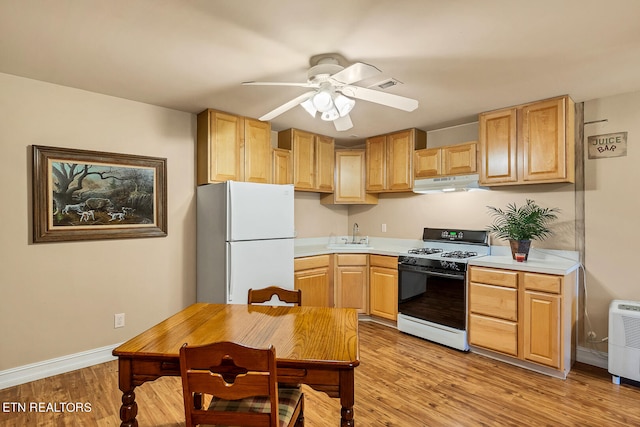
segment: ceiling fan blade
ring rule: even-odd
[[[351,120],[349,115],[348,114],[342,117],[339,117],[333,121],[335,127],[337,131],[345,131],[352,128],[353,124]]]
[[[308,99],[316,93],[316,91],[309,91],[291,100],[259,118],[259,120],[264,121],[268,121],[291,109],[301,103]]]
[[[410,112],[416,110],[419,104],[417,100],[366,88],[357,86],[346,86],[339,89],[344,95],[355,98],[388,106]]]
[[[353,64],[330,76],[330,81],[331,81],[337,84],[349,84],[369,78],[382,72],[374,66],[359,62],[354,64]]]
[[[248,82],[242,82],[242,85],[251,85],[274,86],[287,86],[308,87],[318,87],[317,84],[307,82],[303,83],[291,82],[262,82],[250,81]]]

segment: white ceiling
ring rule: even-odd
[[[366,62],[382,70],[381,79],[392,76],[405,84],[389,88],[387,92],[418,99],[420,108],[410,113],[359,100],[351,114],[355,127],[345,132],[336,132],[332,123],[312,118],[298,106],[271,121],[274,131],[295,127],[335,137],[340,145],[349,145],[369,136],[412,127],[429,130],[476,120],[479,112],[565,94],[579,102],[640,89],[640,0],[320,0],[0,0],[0,72],[7,73],[193,113],[212,108],[257,118],[309,89],[293,87],[241,86],[243,80],[305,82],[310,56],[337,51],[350,62]]]

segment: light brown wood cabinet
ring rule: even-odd
[[[335,306],[341,308],[355,308],[359,314],[369,314],[368,293],[368,254],[335,254]]]
[[[435,148],[416,150],[414,154],[414,174],[415,178],[429,178],[441,176],[472,174],[477,172],[477,141]]]
[[[366,191],[373,193],[380,192],[390,192],[411,191],[413,187],[414,174],[413,169],[414,150],[426,148],[426,132],[418,129],[411,129],[374,137],[366,139]]]
[[[576,279],[575,272],[562,276],[530,272],[470,266],[469,271],[469,345],[496,352],[525,362],[543,366],[563,377],[568,373],[575,358],[575,338],[574,334],[576,315],[575,311],[576,297],[575,287]],[[525,363],[524,367],[532,368]]]
[[[317,256],[303,257],[294,259],[294,288],[302,290],[302,306],[333,307],[333,267],[332,260],[330,255],[319,255]]]
[[[334,189],[334,140],[330,137],[314,134],[296,129],[288,129],[278,133],[278,148],[291,150],[293,159],[293,182],[295,190],[332,193]]]
[[[369,255],[369,300],[370,314],[393,321],[397,321],[398,299],[398,280],[397,257],[377,255]]]
[[[564,182],[574,182],[575,153],[574,128],[575,114],[574,103],[568,95],[480,114],[479,119],[480,171],[480,183],[488,186]]]
[[[278,148],[273,148],[273,156],[272,173],[273,171],[272,183],[277,184],[293,184],[293,177],[292,160],[291,151],[289,150]]]
[[[320,196],[320,204],[377,204],[378,200],[377,194],[370,194],[365,191],[365,149],[356,149],[352,150],[335,150],[335,191],[331,194],[324,194]]]
[[[271,183],[271,156],[270,123],[209,109],[197,115],[197,185],[231,180],[264,183]]]

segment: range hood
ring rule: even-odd
[[[433,178],[417,179],[414,182],[413,192],[417,193],[425,194],[462,191],[467,191],[488,190],[488,187],[481,187],[478,182],[479,178],[479,174],[474,174],[470,175],[449,176]]]

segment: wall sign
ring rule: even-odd
[[[588,158],[591,159],[616,157],[625,156],[627,155],[627,132],[621,132],[617,133],[589,136],[588,139]]]

